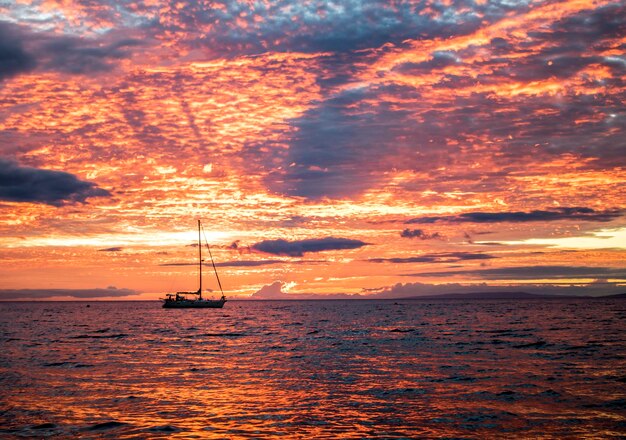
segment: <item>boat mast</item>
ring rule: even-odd
[[[216,279],[222,295],[222,299],[224,299],[225,298],[223,290],[219,276],[217,270],[208,242],[206,239],[206,234],[204,237],[208,252],[211,259],[212,265],[215,273]]]
[[[202,299],[202,253],[201,248],[202,250],[201,239],[201,224],[199,218],[198,220],[198,239],[199,261],[199,288],[198,292],[199,296],[199,299]]]

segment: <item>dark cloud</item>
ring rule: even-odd
[[[18,35],[16,27],[8,23],[0,21],[0,81],[4,79],[15,75],[24,72],[31,70],[36,66],[36,62],[33,56],[25,51]]]
[[[0,300],[17,300],[42,299],[56,297],[69,297],[83,299],[110,297],[123,297],[137,295],[141,292],[135,290],[110,286],[107,288],[83,289],[4,289],[0,290]]]
[[[510,101],[489,93],[474,93],[464,96],[452,96],[441,102],[432,102],[415,87],[370,84],[364,87],[347,89],[331,95],[288,123],[293,130],[280,132],[281,140],[247,144],[242,153],[252,173],[263,175],[266,186],[275,193],[312,199],[338,199],[356,197],[371,188],[385,184],[390,173],[406,170],[423,174],[424,178],[397,184],[403,188],[418,194],[426,190],[443,193],[453,190],[478,193],[506,191],[510,188],[512,175],[528,172],[527,164],[537,162],[549,163],[562,158],[564,154],[579,157],[582,169],[600,169],[625,165],[626,121],[619,103],[626,98],[626,91],[596,98],[583,94],[571,93],[557,102],[550,96],[541,95],[518,101],[512,106]],[[473,164],[485,162],[484,151],[472,146],[497,139],[491,148],[498,153],[491,156],[489,168],[476,168]],[[479,83],[499,82],[492,74],[479,78],[468,78],[470,88]],[[433,86],[463,88],[462,77]],[[626,89],[618,86],[615,91]]]
[[[497,87],[504,82],[573,78],[589,66],[607,67],[613,73],[596,84],[593,75],[586,76],[589,87],[611,87],[615,93],[591,96],[565,88],[565,95],[558,100],[548,94],[538,94],[514,102],[492,93],[475,93],[433,103],[416,88],[371,85],[359,88],[349,88],[334,94],[290,123],[294,129],[285,136],[290,149],[276,148],[266,144],[250,146],[251,165],[259,160],[258,169],[272,170],[266,177],[266,184],[273,192],[312,199],[353,197],[384,182],[384,172],[408,170],[426,173],[426,178],[406,184],[406,189],[417,192],[427,189],[444,192],[452,188],[472,192],[508,190],[512,173],[527,172],[523,164],[534,161],[551,162],[565,153],[589,159],[582,167],[594,168],[613,167],[626,164],[624,157],[626,120],[621,103],[626,97],[622,80],[626,64],[624,57],[600,55],[622,29],[626,14],[618,14],[622,8],[613,6],[595,11],[583,11],[543,33],[531,34],[530,43],[512,44],[504,38],[494,38],[489,46],[470,46],[457,52],[434,52],[426,62],[401,64],[394,69],[405,74],[423,75],[449,66],[462,65],[467,71],[488,70],[487,74],[471,75],[447,74],[434,88],[470,88],[482,84]],[[477,140],[496,140],[492,171],[466,166],[484,161],[483,153],[470,147]],[[325,80],[334,84],[347,81],[355,72],[343,67],[351,57],[332,57],[332,70],[340,73]],[[607,211],[607,217],[582,214],[579,219],[606,221],[614,214]],[[592,51],[585,42],[591,37],[595,45]],[[585,29],[586,20],[593,24],[592,29]],[[532,214],[521,220],[510,221],[531,221]],[[490,58],[483,55],[490,50],[494,56]],[[478,59],[469,65],[462,60]],[[258,154],[270,150],[274,154]],[[448,127],[457,127],[453,134]]]
[[[218,246],[220,248],[225,249],[231,251],[235,251],[239,254],[246,254],[251,252],[250,248],[248,245],[242,244],[240,240],[235,240],[228,245]]]
[[[379,48],[387,44],[399,46],[409,39],[447,38],[472,32],[482,25],[496,21],[514,9],[520,13],[526,6],[495,1],[484,5],[463,1],[446,4],[430,2],[371,0],[364,2],[357,0],[344,0],[337,2],[304,2],[296,0],[277,0],[270,2],[254,2],[227,0],[209,3],[193,0],[174,3],[152,4],[145,2],[122,2],[109,0],[97,2],[97,7],[85,2],[80,9],[82,25],[113,23],[114,28],[106,35],[126,35],[134,30],[155,41],[163,41],[202,53],[204,57],[246,55],[273,52],[318,52],[351,53],[362,49]]]
[[[590,208],[580,207],[565,207],[546,210],[535,210],[527,212],[473,212],[456,215],[446,216],[428,216],[411,219],[405,222],[407,224],[429,224],[438,222],[459,223],[492,223],[507,222],[518,223],[544,221],[552,221],[567,220],[608,222],[613,220],[622,216],[623,211],[619,209],[610,209],[599,211]]]
[[[384,172],[395,167],[402,169],[417,162],[416,157],[423,155],[412,140],[419,139],[430,129],[424,125],[407,124],[410,114],[406,110],[398,109],[378,97],[382,94],[402,95],[407,98],[416,97],[414,89],[398,86],[382,86],[347,90],[338,94],[309,110],[301,117],[290,122],[295,130],[288,141],[291,147],[287,150],[272,148],[273,155],[258,154],[267,144],[250,145],[245,153],[249,157],[249,165],[255,164],[260,168],[267,168],[267,164],[273,164],[272,170],[265,178],[266,185],[274,192],[313,199],[351,197],[359,194],[380,182]]]
[[[580,71],[591,65],[604,66],[609,67],[616,75],[620,75],[626,72],[626,61],[620,62],[609,57],[573,55],[552,55],[540,54],[535,56],[525,58],[523,61],[516,63],[509,68],[497,69],[492,72],[492,76],[512,77],[519,80],[528,81],[536,81],[545,80],[551,78],[564,79],[569,78],[575,75]]]
[[[69,173],[21,166],[12,160],[0,159],[0,200],[19,202],[43,203],[58,206],[68,203],[85,203],[87,198],[94,197],[104,197],[112,195],[107,191],[98,187],[93,183],[79,180],[76,176]]]
[[[111,71],[119,60],[129,58],[132,54],[131,48],[141,45],[140,41],[133,39],[125,39],[109,43],[101,41],[72,37],[55,37],[41,43],[37,54],[43,69],[72,74],[90,74]]]
[[[625,144],[619,134],[626,118],[616,117],[610,121],[612,128],[607,135],[607,121],[600,115],[621,114],[619,108],[624,96],[587,96],[583,93],[570,93],[558,100],[542,93],[514,102],[490,92],[456,96],[445,102],[433,102],[418,92],[419,88],[370,85],[359,88],[346,88],[327,96],[298,118],[287,122],[290,128],[280,140],[248,144],[242,154],[247,165],[264,178],[267,187],[276,193],[313,199],[353,197],[385,182],[385,173],[407,170],[429,173],[421,182],[407,183],[413,191],[428,189],[447,191],[451,187],[473,192],[497,191],[509,187],[508,177],[530,160],[548,161],[565,153],[594,159],[584,163],[589,167],[622,164]],[[227,42],[231,26],[238,42],[229,53],[250,50],[272,51],[287,47],[300,50],[324,47],[333,54],[319,57],[318,83],[325,87],[350,82],[370,62],[364,54],[344,50],[356,47],[348,38],[361,35],[340,23],[344,16],[353,26],[370,6],[317,15],[317,10],[301,23],[301,13],[309,8],[286,1],[269,7],[228,3],[222,11],[177,11],[183,29],[197,20],[208,22],[220,14],[220,26],[230,27],[219,35],[210,33],[206,36],[218,50]],[[554,47],[549,41],[556,29],[545,34],[536,33],[532,45],[525,46],[497,36],[486,46],[472,45],[458,52],[433,52],[426,62],[398,65],[396,69],[409,74],[424,74],[450,66],[464,66],[472,75],[448,74],[432,88],[459,88],[502,83],[531,76],[566,78],[593,64],[610,65],[616,74],[608,82],[620,80],[620,57],[605,57],[573,48],[557,53],[537,52],[537,47]],[[428,25],[414,29],[415,37],[448,36],[471,28],[444,30],[437,25],[446,16],[453,17],[458,8],[469,10],[465,24],[472,22],[471,15],[481,16],[484,26],[512,10],[523,12],[524,6],[490,2],[485,8],[472,3],[445,7],[428,4],[440,18],[427,19]],[[494,143],[496,167],[492,171],[464,165],[483,161],[483,154],[470,148],[487,140]],[[376,15],[395,8],[400,21],[390,27],[396,32],[411,15],[427,5],[392,7],[374,2],[371,7]],[[292,23],[280,27],[281,37],[268,42],[264,35],[274,35],[273,27],[287,5],[299,32],[292,35],[288,30]],[[319,31],[332,24],[332,32],[350,34],[341,40],[345,46],[321,43],[314,38],[327,38],[329,33]],[[596,33],[599,46],[613,36],[617,25]],[[388,32],[385,42],[396,48],[404,44]],[[232,23],[235,16],[247,21],[249,26],[244,29]],[[365,37],[361,37],[362,47],[378,47]],[[368,21],[368,36],[378,22]],[[318,30],[314,34],[306,34],[307,25]],[[567,29],[576,28],[576,24],[559,24]],[[475,76],[476,68],[490,73]],[[274,14],[266,20],[253,21],[267,16],[271,10]],[[542,145],[540,152],[531,148],[537,145]],[[493,57],[484,56],[491,50]]]
[[[153,25],[151,30],[156,33],[177,32],[186,34],[186,43],[193,46],[235,55],[262,53],[268,51],[329,52],[347,52],[381,46],[387,43],[399,44],[408,39],[424,38],[465,34],[475,29],[488,18],[483,15],[480,7],[473,9],[476,4],[453,5],[435,12],[436,5],[429,3],[417,4],[403,1],[393,4],[384,0],[371,0],[364,3],[357,0],[345,0],[341,2],[306,2],[291,0],[278,0],[269,3],[229,1],[221,2],[220,8],[208,8],[201,2],[190,1],[182,8],[163,8],[159,12],[163,17],[158,26]],[[505,9],[493,4],[489,16],[495,19],[505,13]]]
[[[136,47],[145,45],[144,41],[134,38],[118,37],[117,34],[109,34],[93,39],[43,32],[36,32],[24,26],[19,26],[0,21],[0,80],[15,75],[33,70],[51,71],[72,74],[95,74],[112,70],[120,60],[130,58]]]
[[[236,240],[231,243],[231,244],[226,247],[227,249],[236,250],[240,249],[241,245],[240,244],[240,240]]]
[[[416,192],[426,189],[445,192],[451,188],[479,192],[508,188],[507,177],[528,159],[549,160],[565,153],[593,159],[584,163],[583,168],[626,165],[624,157],[626,120],[622,104],[626,96],[622,78],[626,63],[621,56],[604,56],[611,41],[624,30],[623,6],[612,5],[580,12],[530,35],[528,43],[520,43],[497,36],[489,45],[472,45],[457,52],[433,51],[427,61],[397,65],[394,70],[417,76],[452,66],[466,67],[471,74],[465,76],[461,70],[446,74],[431,90],[470,87],[480,84],[499,84],[505,81],[573,77],[589,66],[606,66],[614,73],[611,78],[603,77],[598,87],[610,86],[614,93],[588,95],[573,91],[558,99],[540,94],[512,103],[493,93],[473,93],[434,103],[427,93],[418,93],[419,87],[380,86],[335,90],[298,118],[285,123],[290,127],[279,140],[248,144],[241,155],[257,175],[262,175],[268,188],[277,193],[314,199],[356,197],[371,188],[385,183],[389,172],[408,170],[428,173],[420,182],[398,184]],[[324,90],[353,80],[377,58],[368,49],[376,48],[376,55],[408,45],[407,39],[425,40],[465,34],[494,22],[512,11],[523,13],[528,7],[501,1],[480,5],[474,2],[455,2],[448,4],[374,1],[364,4],[351,0],[333,6],[282,0],[270,4],[226,1],[213,8],[192,0],[180,8],[152,8],[139,4],[128,5],[106,2],[88,12],[99,20],[117,22],[120,28],[93,39],[23,31],[25,45],[39,69],[79,74],[106,72],[145,44],[147,50],[166,33],[190,57],[226,57],[280,51],[326,51],[316,59],[318,82]],[[139,109],[132,91],[122,93],[124,115],[136,138],[151,148],[173,142]],[[484,166],[471,172],[466,163],[481,162],[483,153],[473,152],[471,146],[493,141],[495,168],[488,172]],[[180,103],[198,140],[201,136],[187,102]],[[124,17],[136,17],[135,29],[123,29]],[[164,82],[163,76],[145,74],[143,80]],[[146,19],[158,11],[162,21]],[[476,76],[476,67],[487,73]],[[541,152],[530,149],[541,144]]]
[[[344,238],[328,237],[325,238],[289,241],[281,239],[275,240],[267,240],[254,244],[251,248],[255,251],[277,255],[284,255],[294,257],[303,256],[304,253],[313,252],[319,252],[331,250],[355,249],[369,244],[362,241]]]
[[[420,255],[415,257],[399,258],[378,258],[370,259],[367,261],[378,263],[384,263],[384,262],[405,264],[403,263],[448,263],[469,260],[484,260],[498,258],[492,255],[483,253],[459,252],[445,252],[441,253],[432,253]]]
[[[552,279],[611,278],[626,279],[626,269],[622,268],[599,267],[587,266],[569,266],[549,265],[547,266],[530,266],[508,267],[476,270],[448,271],[431,272],[411,274],[417,276],[440,277],[449,277],[455,275],[459,275],[468,276],[472,278],[493,279],[501,280],[508,279]]]
[[[543,40],[553,42],[550,49],[561,51],[563,47],[578,51],[584,51],[594,46],[603,45],[608,40],[626,33],[626,7],[621,1],[610,4],[602,5],[592,9],[586,9],[575,14],[566,16],[562,19],[555,22],[548,28],[528,34],[535,41]]]
[[[626,63],[623,57],[599,55],[613,45],[611,41],[618,35],[623,35],[626,31],[626,7],[616,3],[578,12],[555,22],[539,31],[528,32],[528,39],[518,45],[513,45],[503,38],[494,38],[489,46],[489,50],[496,57],[483,62],[494,66],[489,75],[491,81],[497,78],[530,81],[539,81],[551,78],[562,79],[571,78],[589,66],[605,66],[613,71],[614,78],[603,80],[613,82],[623,76],[626,69]],[[472,47],[465,50],[469,52],[482,49]]]
[[[401,237],[408,238],[417,238],[421,240],[439,239],[443,239],[443,237],[439,232],[432,233],[428,233],[420,229],[407,229],[409,228],[403,230],[400,234]]]
[[[498,60],[491,59],[483,63],[494,66],[488,76],[478,76],[482,81],[492,81],[513,79],[520,81],[540,81],[554,78],[563,80],[574,77],[581,71],[591,66],[598,67],[607,67],[612,73],[613,78],[605,78],[604,81],[617,85],[621,82],[619,78],[623,76],[626,71],[626,60],[621,57],[600,55],[571,43],[564,42],[555,46],[554,34],[548,34],[541,38],[535,37],[532,41],[535,46],[547,46],[539,52],[524,54],[525,50],[521,48],[510,48],[510,54],[517,53],[517,58],[505,57]],[[470,54],[474,49],[467,49]]]
[[[112,247],[108,248],[100,249],[97,251],[102,252],[119,252],[123,250],[123,248],[121,247]]]

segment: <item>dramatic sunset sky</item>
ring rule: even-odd
[[[197,289],[196,219],[202,218],[227,296],[244,298],[361,295],[388,297],[474,291],[516,291],[599,295],[626,292],[626,7],[619,1],[348,0],[342,1],[250,1],[0,0],[0,299],[157,299],[168,291]]]

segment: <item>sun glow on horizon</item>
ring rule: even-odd
[[[626,228],[617,228],[613,229],[602,229],[583,236],[562,237],[548,238],[534,238],[518,241],[503,241],[502,243],[508,245],[528,245],[543,246],[559,248],[582,249],[592,250],[595,249],[626,249]]]

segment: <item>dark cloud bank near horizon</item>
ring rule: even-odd
[[[124,297],[137,295],[142,293],[136,290],[123,288],[118,288],[111,286],[106,288],[80,289],[0,289],[0,300],[21,300],[42,299],[56,297],[69,297],[79,299],[91,299],[107,297]]]

